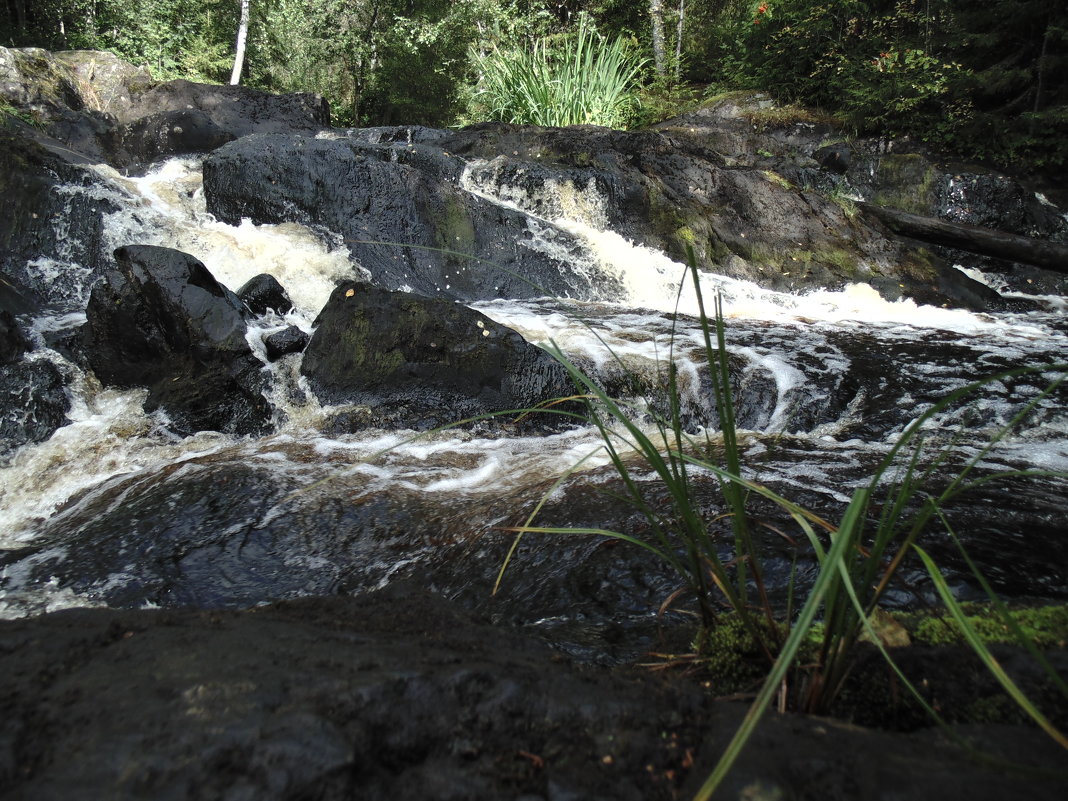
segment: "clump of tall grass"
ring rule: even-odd
[[[568,371],[586,405],[586,419],[600,431],[602,443],[624,486],[624,498],[642,514],[647,524],[640,534],[534,525],[545,498],[521,525],[498,577],[498,586],[522,536],[528,532],[602,535],[630,542],[671,565],[696,603],[703,628],[712,629],[726,608],[766,658],[767,675],[740,729],[696,799],[708,799],[725,776],[769,706],[812,713],[828,712],[850,673],[861,637],[875,644],[903,684],[938,723],[942,720],[896,665],[872,621],[881,601],[907,557],[919,557],[952,618],[956,619],[974,651],[1022,709],[1056,741],[1068,749],[1068,741],[1019,690],[973,631],[932,558],[920,547],[920,537],[939,525],[955,539],[943,509],[951,500],[982,484],[1012,477],[1064,475],[1047,471],[1010,470],[975,477],[976,469],[997,442],[1003,438],[1068,376],[1068,365],[1011,370],[958,389],[935,404],[907,427],[864,485],[856,490],[837,523],[828,521],[744,475],[729,381],[722,309],[718,297],[713,316],[706,315],[695,258],[690,253],[690,271],[700,312],[705,358],[719,418],[723,459],[713,459],[709,434],[702,441],[685,432],[675,368],[669,358],[665,380],[665,414],[654,417],[652,427],[638,422],[632,409],[613,398],[553,343],[547,348]],[[1060,374],[1044,392],[1034,398],[945,482],[952,444],[924,460],[923,433],[932,418],[990,383],[1040,370]],[[777,613],[765,590],[762,561],[746,506],[751,496],[762,496],[791,516],[819,567],[817,578],[797,612]],[[727,522],[734,550],[729,559],[721,556],[722,538],[701,512],[696,486],[711,476],[718,482],[726,510],[718,519]],[[966,554],[964,558],[1018,637],[1068,699],[1068,687],[1021,632]],[[638,476],[652,471],[671,499],[666,507],[650,500]],[[945,486],[939,493],[928,492],[936,479]]]
[[[472,57],[480,75],[476,98],[492,119],[510,123],[555,126],[590,124],[616,128],[625,127],[636,102],[635,85],[642,63],[622,36],[610,41],[597,33],[583,16],[576,32],[558,39],[540,38],[530,46],[495,47],[487,53],[475,52]]]

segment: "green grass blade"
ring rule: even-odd
[[[741,724],[711,773],[694,797],[694,801],[708,801],[731,769],[776,695],[783,680],[791,668],[814,622],[825,595],[832,584],[838,580],[837,562],[848,547],[852,544],[848,536],[833,537],[830,550],[810,593],[778,657]],[[868,503],[868,490],[862,488],[855,492],[843,516],[841,528],[847,531],[862,523],[864,511]]]

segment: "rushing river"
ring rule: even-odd
[[[240,440],[212,432],[179,439],[168,431],[165,416],[144,414],[141,392],[106,389],[42,344],[33,358],[56,360],[73,377],[71,422],[43,443],[23,446],[0,467],[0,548],[10,552],[0,568],[0,616],[15,617],[76,605],[245,605],[309,593],[357,591],[426,569],[447,594],[486,592],[501,552],[478,545],[498,526],[514,525],[566,470],[585,458],[580,471],[558,490],[557,523],[597,525],[590,489],[610,481],[608,461],[591,426],[534,434],[475,427],[430,434],[375,430],[337,437],[322,431],[326,413],[300,379],[298,353],[268,366],[262,338],[291,324],[308,331],[337,281],[364,276],[343,242],[296,224],[229,226],[206,213],[197,160],[170,160],[139,179],[108,172],[109,198],[120,206],[108,220],[109,245],[156,244],[191,252],[232,290],[264,271],[275,276],[294,299],[294,311],[257,320],[248,342],[271,372],[276,433]],[[884,301],[866,285],[794,296],[709,274],[702,275],[704,298],[722,295],[747,471],[779,492],[834,514],[910,423],[947,393],[999,370],[1064,361],[1068,353],[1068,322],[1064,297],[1038,298],[1042,309],[1025,313],[975,313]],[[604,383],[624,389],[632,378],[655,387],[671,355],[678,361],[687,427],[715,426],[700,368],[702,336],[685,267],[604,229],[595,193],[570,186],[546,188],[539,198],[500,190],[488,164],[474,163],[464,177],[464,189],[528,213],[537,246],[557,249],[556,232],[567,232],[582,248],[568,253],[590,278],[590,294],[583,298],[483,301],[474,307],[535,343],[554,343]],[[1064,479],[1049,477],[979,497],[961,519],[998,586],[1017,595],[1063,597],[1068,594],[1063,543],[1066,530]],[[1055,373],[990,384],[967,406],[956,405],[928,421],[931,454],[951,443],[946,469],[976,454],[1032,399],[1037,404],[1021,425],[982,456],[983,469],[1068,471],[1068,412],[1063,391],[1039,397]],[[36,320],[36,337],[78,325],[88,293],[77,264],[41,263],[35,267],[70,286],[71,313]],[[437,569],[446,545],[478,567]],[[235,558],[233,550],[262,551],[254,568]],[[623,287],[626,301],[598,296],[601,286]],[[589,552],[560,551],[560,560],[588,558]],[[557,567],[548,555],[539,564],[548,576]],[[543,620],[553,609],[529,612]]]

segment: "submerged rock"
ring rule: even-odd
[[[286,355],[303,351],[312,337],[296,326],[288,326],[287,328],[265,337],[264,342],[267,356],[270,361],[274,362]]]
[[[238,434],[261,433],[268,427],[272,411],[262,393],[261,363],[255,358],[245,338],[245,307],[235,295],[217,282],[201,262],[179,251],[151,246],[127,246],[114,252],[118,268],[92,289],[83,336],[85,358],[103,384],[122,388],[147,387],[146,411],[165,409],[177,431],[188,434],[200,430],[219,430]]]
[[[60,427],[70,422],[67,416],[71,404],[66,392],[66,378],[53,363],[41,360],[22,360],[0,365],[0,457],[25,444],[46,440]]]
[[[565,371],[548,353],[526,342],[519,334],[462,305],[350,281],[339,284],[315,322],[317,328],[305,352],[301,370],[322,403],[368,405],[374,418],[417,428],[431,428],[476,415],[531,407],[545,401],[574,393]]]

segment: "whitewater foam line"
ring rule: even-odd
[[[544,226],[562,230],[572,235],[584,248],[590,271],[600,273],[605,282],[623,286],[627,297],[613,305],[646,308],[668,313],[677,311],[697,317],[700,310],[687,267],[655,249],[635,243],[599,224],[606,218],[603,198],[595,197],[596,187],[592,180],[583,189],[547,180],[536,195],[525,189],[492,183],[500,178],[500,170],[487,161],[474,160],[465,167],[459,184],[464,190],[498,206],[527,215],[541,224],[530,229],[536,236]],[[948,309],[918,304],[908,299],[888,302],[869,284],[851,284],[840,290],[817,290],[796,294],[767,290],[754,283],[709,272],[701,272],[701,288],[707,311],[715,295],[722,297],[725,317],[779,322],[872,323],[941,330],[966,335],[1005,331],[1003,323],[993,316],[960,309]],[[1049,332],[1043,325],[1016,325],[1011,335],[1026,338],[1048,336]],[[581,197],[581,203],[567,201],[571,197]],[[544,216],[558,210],[561,216]]]

